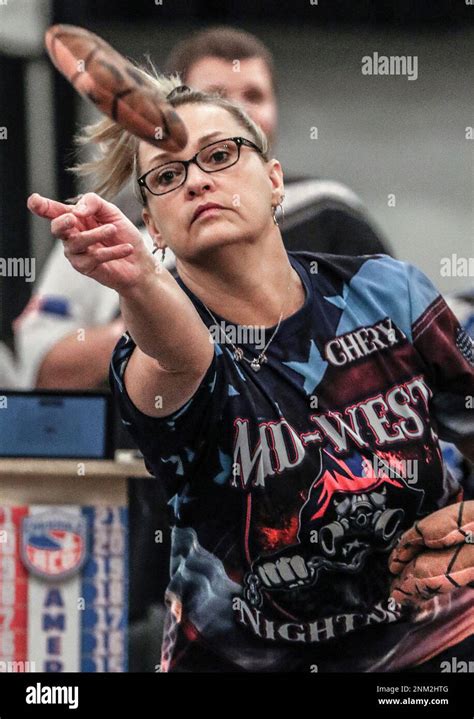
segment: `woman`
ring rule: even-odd
[[[116,346],[111,365],[111,382],[125,423],[141,448],[150,471],[165,483],[174,524],[167,618],[161,665],[163,671],[281,671],[391,670],[418,663],[471,633],[472,592],[463,588],[437,602],[437,634],[430,602],[422,614],[398,605],[391,598],[387,558],[401,533],[416,520],[459,498],[459,487],[444,470],[437,435],[461,443],[474,437],[472,411],[466,409],[466,396],[474,394],[472,355],[457,322],[431,283],[415,268],[385,256],[340,257],[284,251],[276,211],[283,198],[283,174],[277,159],[267,159],[265,136],[239,108],[223,99],[178,87],[180,80],[155,78],[183,119],[189,134],[187,146],[173,156],[139,141],[107,120],[87,129],[83,139],[100,143],[103,157],[77,171],[98,173],[97,192],[111,195],[133,175],[142,196],[144,220],[157,248],[174,250],[179,277],[177,281],[149,254],[138,231],[113,204],[90,192],[73,207],[32,195],[28,204],[33,213],[52,219],[51,232],[64,241],[65,253],[75,269],[118,291],[127,331]]]

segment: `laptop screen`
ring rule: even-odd
[[[103,459],[113,457],[112,399],[110,394],[97,392],[59,392],[39,391],[27,392],[0,390],[0,457],[76,458]]]

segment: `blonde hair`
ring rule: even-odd
[[[78,176],[92,178],[90,190],[109,200],[113,199],[132,177],[134,194],[142,204],[146,206],[146,199],[140,191],[137,181],[140,174],[138,155],[141,140],[108,117],[102,119],[81,129],[74,139],[76,146],[96,145],[98,152],[97,156],[89,161],[77,163],[67,169]],[[176,93],[166,101],[174,108],[184,104],[194,103],[214,104],[227,110],[250,135],[252,140],[261,150],[263,160],[267,161],[268,141],[264,132],[247,114],[243,107],[222,97],[216,93],[207,93],[189,88],[189,91]],[[166,96],[183,83],[178,73],[167,76],[158,73],[149,59],[153,75],[140,66],[136,66],[136,71],[151,79],[161,93]]]

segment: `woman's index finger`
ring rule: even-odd
[[[38,216],[50,219],[53,219],[67,212],[71,212],[72,206],[42,196],[37,193],[33,193],[27,200],[27,205],[28,209]]]

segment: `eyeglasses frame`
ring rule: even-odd
[[[241,146],[246,146],[256,150],[259,154],[263,155],[262,150],[254,142],[242,137],[231,137],[214,141],[204,146],[189,160],[176,160],[167,162],[150,169],[137,179],[143,201],[146,202],[146,198],[143,188],[146,188],[153,196],[162,196],[178,189],[187,182],[188,170],[190,164],[194,163],[204,172],[210,174],[224,170],[235,165],[240,160]],[[199,165],[197,158],[200,153],[212,145],[222,143],[228,141],[234,141],[237,146],[238,152],[236,160],[229,165],[215,170],[206,170]],[[178,162],[184,165],[185,171],[183,181],[175,187],[162,193],[156,193],[151,190],[146,183],[146,179],[149,174],[161,168]]]

